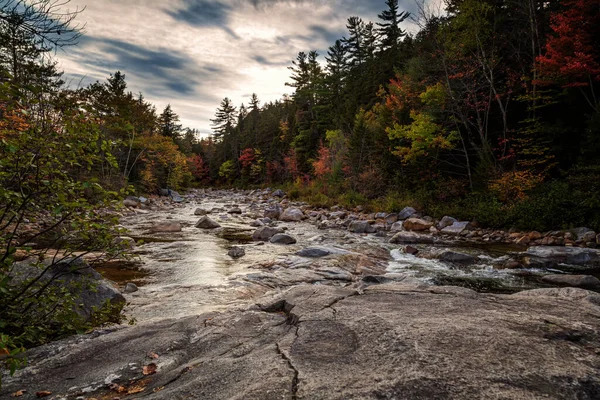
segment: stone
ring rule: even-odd
[[[280,215],[279,219],[282,221],[287,222],[299,222],[303,220],[305,216],[304,215],[304,214],[300,209],[296,208],[288,208]]]
[[[123,200],[123,205],[127,207],[129,207],[136,208],[140,206],[140,203],[138,199],[136,198],[125,198],[127,199]]]
[[[441,230],[441,234],[442,233],[450,235],[459,235],[463,233],[468,228],[469,224],[469,222],[464,221],[462,222],[456,222],[451,225],[446,227]]]
[[[229,214],[242,214],[242,212],[241,208],[237,207],[234,207],[229,210],[228,211]]]
[[[228,252],[228,255],[233,258],[239,258],[245,256],[246,253],[244,248],[238,246],[234,246],[230,248]]]
[[[473,263],[478,259],[474,256],[469,254],[447,250],[440,254],[439,259],[442,261],[465,264]]]
[[[389,243],[396,244],[430,244],[434,243],[434,239],[430,236],[424,235],[413,232],[409,232],[403,231],[405,232],[400,232],[395,235],[390,239]]]
[[[398,214],[396,213],[390,213],[392,214],[387,214],[384,218],[386,223],[390,225],[391,225],[397,222],[398,220]]]
[[[252,221],[250,224],[250,226],[255,227],[261,227],[265,225],[262,221],[257,219],[257,220]]]
[[[273,198],[274,197],[280,197],[280,198],[285,196],[286,195],[285,192],[284,192],[280,189],[277,190],[272,193]]]
[[[397,232],[404,231],[403,222],[404,221],[397,221],[390,227],[390,231],[393,232]]]
[[[410,207],[406,207],[399,213],[398,214],[398,220],[403,220],[407,219],[417,212],[416,211],[414,208]]]
[[[277,205],[276,206],[265,209],[263,217],[275,220],[279,219],[280,216],[282,212],[281,206]]]
[[[592,242],[596,242],[596,232],[592,231],[589,231],[584,234],[583,235],[581,239],[584,243]]]
[[[271,236],[270,242],[276,244],[282,244],[287,245],[294,244],[298,241],[295,238],[289,235],[281,233],[277,234],[275,234],[272,238]]]
[[[600,245],[600,235],[599,233],[596,237],[596,243]]]
[[[433,223],[425,220],[424,219],[414,218],[410,218],[406,220],[405,220],[403,224],[404,229],[411,231],[426,231],[433,226]]]
[[[526,245],[530,243],[531,241],[530,237],[526,235],[527,236],[523,236],[516,240],[515,243],[519,245]]]
[[[128,282],[122,292],[128,294],[136,292],[139,290],[137,286],[133,283],[129,282],[129,284]]]
[[[352,221],[349,226],[349,231],[355,233],[375,233],[376,229],[367,221]]]
[[[419,253],[419,251],[418,249],[414,247],[409,245],[409,246],[404,247],[403,251],[408,254],[415,255]]]
[[[327,249],[322,248],[318,248],[314,247],[316,248],[309,248],[303,249],[297,252],[296,255],[303,257],[312,258],[318,258],[327,256],[333,253]]]
[[[211,212],[202,208],[198,208],[194,211],[194,215],[197,216],[204,216],[210,213]]]
[[[123,367],[141,361],[150,351],[158,355],[158,372],[145,380],[144,392],[132,396],[153,399],[404,399],[595,399],[600,385],[597,328],[600,311],[597,294],[578,288],[543,289],[522,292],[515,295],[481,294],[464,288],[424,286],[384,281],[359,291],[349,288],[309,284],[295,286],[254,300],[252,306],[173,319],[166,315],[150,323],[73,337],[31,349],[27,355],[28,365],[11,377],[4,377],[0,397],[9,399],[11,393],[22,390],[30,397],[38,390],[47,389],[58,398],[74,392],[69,388],[98,388],[84,394],[86,398],[121,397],[116,393],[107,396],[106,378],[117,373],[122,384],[141,379],[141,371]]]
[[[586,275],[547,275],[542,277],[542,281],[546,283],[557,285],[573,287],[591,290],[600,290],[600,280],[594,276]]]
[[[206,216],[204,216],[197,222],[195,226],[196,228],[205,229],[214,229],[219,228],[222,226],[220,224]]]
[[[543,266],[550,267],[561,263],[578,265],[583,266],[595,266],[600,265],[600,251],[593,249],[573,247],[556,247],[534,246],[528,249],[522,256],[524,263],[529,266]]]
[[[542,234],[540,232],[536,231],[531,231],[528,236],[530,240],[537,240],[542,238]]]
[[[125,236],[120,236],[115,239],[115,244],[120,245],[122,248],[131,249],[135,248],[136,244],[136,242],[133,238]]]
[[[330,213],[330,218],[335,219],[345,219],[347,215],[347,213],[343,211],[337,211]]]
[[[264,226],[259,228],[253,233],[252,238],[255,241],[267,241],[271,239],[274,235],[285,232],[282,229],[270,227],[268,226]]]
[[[443,230],[443,229],[452,225],[457,222],[459,221],[454,218],[449,216],[444,216],[437,225],[437,227],[439,230]]]
[[[151,233],[170,233],[181,232],[182,230],[182,226],[180,222],[174,221],[162,221],[164,222],[159,222],[154,224],[150,229]]]

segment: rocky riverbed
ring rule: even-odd
[[[470,223],[447,217],[438,222],[409,208],[397,214],[365,214],[357,210],[322,210],[286,200],[284,192],[256,191],[196,191],[172,202],[166,199],[129,199],[121,222],[129,230],[136,263],[103,266],[100,271],[118,284],[128,302],[126,313],[138,320],[136,326],[111,328],[57,342],[29,351],[29,366],[4,382],[0,397],[23,391],[23,398],[35,398],[35,392],[50,391],[49,398],[207,398],[272,399],[521,398],[568,398],[591,399],[600,397],[600,302],[598,272],[600,253],[594,249],[595,233],[584,229],[566,232],[528,233],[485,231]]]

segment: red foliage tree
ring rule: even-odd
[[[243,169],[248,168],[253,165],[254,162],[256,161],[255,152],[253,148],[247,148],[242,151],[240,156],[239,159],[238,159]]]
[[[330,151],[328,147],[324,146],[322,142],[318,151],[318,158],[312,163],[314,171],[314,173],[317,178],[321,178],[326,175],[332,173],[332,161]]]
[[[208,165],[201,156],[196,154],[188,157],[188,163],[189,169],[194,177],[203,184],[208,184],[210,181],[210,170]]]

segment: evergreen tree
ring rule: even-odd
[[[175,140],[179,139],[182,131],[182,126],[179,122],[179,117],[172,109],[169,103],[159,117],[158,122],[159,133],[164,136]]]

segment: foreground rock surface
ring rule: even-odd
[[[394,283],[371,286],[361,292],[348,288],[313,285],[301,285],[277,295],[260,298],[257,305],[219,314],[215,313],[104,331],[51,344],[31,351],[29,366],[4,383],[0,396],[5,399],[18,390],[27,390],[22,399],[34,398],[35,391],[48,390],[58,397],[112,398],[119,395],[108,388],[112,383],[132,393],[128,398],[265,399],[532,399],[597,399],[600,392],[600,338],[597,327],[600,310],[600,295],[580,289],[539,289],[512,295],[487,295],[456,287],[422,287]],[[144,376],[142,367],[151,363],[157,364],[156,374]]]

